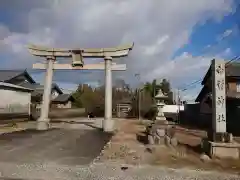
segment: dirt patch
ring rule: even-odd
[[[185,128],[179,127],[175,128],[175,134],[179,142],[179,144],[176,148],[163,146],[152,148],[150,148],[145,144],[139,141],[138,140],[139,135],[143,135],[143,131],[145,130],[145,125],[136,120],[122,120],[118,122],[118,132],[113,136],[111,141],[105,148],[99,160],[100,161],[111,161],[129,164],[142,164],[161,165],[170,167],[175,168],[180,168],[189,167],[194,169],[211,170],[215,170],[233,172],[240,172],[240,160],[222,160],[216,159],[203,162],[200,158],[202,152],[201,147],[201,141],[203,137],[206,137],[206,132],[191,129],[191,130]]]

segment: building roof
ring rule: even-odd
[[[74,99],[71,94],[62,94],[58,95],[55,99],[52,100],[53,103],[64,103],[70,100],[73,100]]]
[[[37,88],[42,86],[38,83],[32,83],[34,84],[27,82],[23,82],[19,84],[21,86],[32,89],[36,89]]]
[[[10,81],[10,80],[19,76],[24,75],[28,77],[28,79],[32,82],[30,83],[35,83],[35,82],[26,70],[0,70],[0,81],[5,82]]]
[[[203,86],[195,101],[196,102],[201,102],[201,101],[205,94],[210,92],[210,90],[207,86]]]
[[[20,84],[20,86],[24,86],[22,87],[33,89],[33,90],[32,94],[31,92],[32,100],[40,102],[42,98],[44,91],[44,85],[42,85],[38,83],[34,83],[32,84],[28,82],[24,82]],[[55,89],[60,95],[64,93],[62,91],[56,83],[53,83],[52,85],[52,89]]]
[[[20,84],[22,86],[28,88],[34,89],[36,91],[33,93],[38,94],[43,94],[44,90],[44,85],[42,85],[38,83],[36,83],[32,84],[28,82],[24,82]],[[59,94],[63,94],[63,93],[62,91],[56,83],[53,83],[52,85],[52,89],[55,89]]]
[[[235,77],[240,78],[240,64],[239,62],[235,62],[233,63],[229,63],[226,67],[225,72],[226,70],[226,76],[229,77]],[[201,84],[204,85],[211,76],[211,65],[208,69],[207,73],[205,75]]]
[[[236,78],[240,78],[240,64],[239,62],[235,62],[233,63],[229,63],[226,67],[225,69],[226,77]],[[196,102],[201,102],[202,98],[206,95],[204,94],[211,92],[211,89],[205,85],[209,78],[211,78],[211,65],[208,69],[207,73],[205,75],[201,84],[203,85],[203,86],[195,101]],[[230,98],[234,98],[232,91],[229,95],[227,93],[227,97]]]
[[[55,89],[59,94],[63,94],[63,92],[60,88],[56,83],[53,83],[52,85],[52,89]]]
[[[33,89],[28,88],[16,85],[8,83],[2,82],[0,82],[0,87],[3,87],[16,90],[20,91],[24,91],[29,92],[33,91]]]

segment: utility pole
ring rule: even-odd
[[[138,95],[138,119],[140,122],[141,118],[141,87],[139,87],[137,91]],[[140,74],[138,73],[134,75],[136,76],[134,77],[138,77],[137,78],[139,82],[139,86],[140,84]]]
[[[138,91],[139,96],[138,100],[139,99],[138,103],[139,115],[139,122],[141,119],[141,88],[139,88],[139,93]]]
[[[180,90],[178,87],[177,92],[178,103],[177,101],[178,105],[178,119],[177,117],[178,121],[177,123],[180,124]]]
[[[184,89],[179,89],[178,87],[177,91],[178,105],[178,123],[180,123],[180,108],[182,104],[181,103],[180,91],[183,92],[187,90],[186,88]]]

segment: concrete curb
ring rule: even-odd
[[[26,128],[17,128],[19,129],[14,129],[10,131],[2,132],[1,131],[0,129],[0,135],[7,134],[20,131],[26,130]]]
[[[110,145],[111,145],[111,140],[107,143],[106,144],[101,151],[99,155],[100,156],[98,156],[94,159],[90,165],[90,167],[96,164],[97,164],[104,152],[106,148]]]

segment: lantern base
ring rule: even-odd
[[[156,119],[158,121],[166,121],[166,117],[162,116],[157,116]]]

